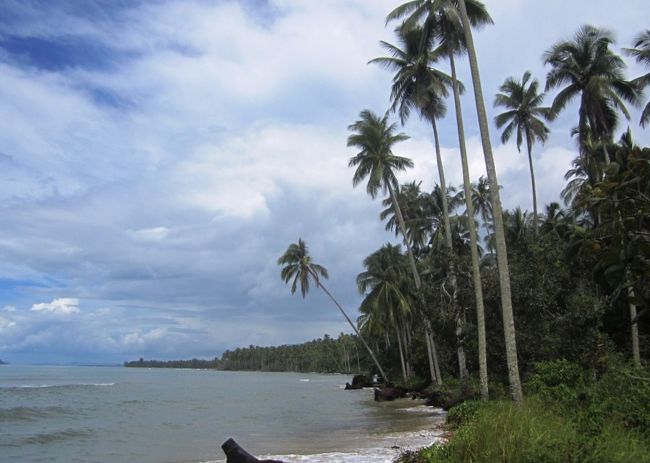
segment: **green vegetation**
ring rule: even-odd
[[[467,401],[449,410],[448,423],[455,431],[448,445],[438,445],[401,456],[397,461],[401,463],[486,462],[650,462],[650,438],[647,434],[650,422],[650,368],[634,369],[610,358],[607,371],[594,374],[600,375],[596,380],[578,365],[564,360],[540,363],[535,366],[535,373],[526,384],[527,399],[523,408],[506,401],[493,401],[489,402]]]

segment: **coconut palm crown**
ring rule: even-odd
[[[635,58],[637,62],[650,67],[650,28],[638,35],[635,39],[633,49],[624,49],[625,53]],[[641,90],[650,85],[650,72],[649,72],[631,81]],[[650,100],[643,109],[640,122],[643,128],[650,120]]]
[[[500,91],[495,98],[494,105],[508,109],[495,117],[497,128],[504,128],[500,140],[505,143],[516,133],[517,150],[521,153],[521,145],[525,138],[530,169],[534,212],[533,219],[535,228],[537,228],[537,199],[532,154],[532,146],[537,139],[544,144],[550,131],[541,118],[549,119],[552,114],[550,108],[541,106],[545,93],[539,93],[539,84],[536,78],[531,80],[531,73],[526,70],[520,82],[511,76],[500,86]]]
[[[610,139],[617,121],[617,111],[629,119],[625,101],[636,105],[638,98],[637,86],[626,80],[623,73],[625,65],[622,59],[609,48],[614,42],[611,32],[588,25],[584,25],[577,32],[572,40],[558,42],[544,53],[544,62],[552,67],[547,75],[546,90],[561,88],[552,104],[552,109],[555,114],[561,111],[575,98],[580,96],[578,135],[581,149],[587,138],[587,124],[591,129],[591,134],[597,139]]]
[[[283,265],[281,272],[281,278],[286,284],[292,279],[291,290],[291,294],[295,293],[299,283],[302,296],[304,298],[309,290],[310,284],[310,280],[314,279],[318,287],[320,278],[328,279],[328,270],[320,265],[313,262],[308,250],[306,243],[300,238],[297,243],[290,244],[284,254],[277,261],[278,265]]]
[[[360,113],[360,119],[347,127],[352,133],[348,138],[346,146],[360,148],[359,152],[349,160],[349,167],[356,167],[353,177],[353,183],[355,187],[368,177],[368,181],[366,189],[368,194],[374,199],[381,190],[385,193],[398,190],[398,181],[394,172],[404,170],[413,166],[413,162],[408,158],[395,155],[392,151],[393,144],[409,139],[405,133],[396,133],[396,124],[389,124],[387,114],[381,118],[370,110],[365,110]]]

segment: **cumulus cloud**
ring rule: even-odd
[[[80,311],[79,307],[79,300],[75,298],[59,298],[53,300],[50,302],[39,303],[32,305],[31,309],[32,311],[48,313],[67,315],[78,313]]]

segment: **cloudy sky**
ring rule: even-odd
[[[394,41],[392,26],[384,27],[385,14],[400,3],[390,0],[87,0],[2,0],[0,10],[0,358],[14,362],[118,362],[143,356],[149,358],[211,357],[236,346],[300,342],[349,330],[337,311],[316,291],[305,300],[292,296],[280,280],[276,259],[298,236],[306,240],[316,260],[330,269],[330,287],[354,316],[360,299],[354,281],[364,257],[391,238],[378,219],[380,204],[352,186],[348,159],[355,153],[346,147],[347,127],[365,107],[381,113],[387,108],[391,75],[367,61],[383,54],[378,40]],[[647,26],[647,0],[591,1],[487,0],[495,25],[477,33],[476,39],[488,108],[501,81],[529,69],[543,81],[542,53],[557,40],[570,37],[582,23],[604,26],[615,32],[618,49],[631,45],[632,38]],[[553,137],[535,153],[540,204],[557,199],[576,148],[568,133],[578,117],[575,105],[552,125]],[[513,145],[501,146],[492,126],[504,206],[531,208],[527,162]],[[395,151],[413,159],[416,167],[402,176],[402,180],[422,179],[424,189],[433,186],[435,167],[429,128],[414,119],[403,128],[413,137]],[[453,185],[462,181],[452,114],[440,124],[446,172]],[[469,96],[464,101],[472,177],[476,179],[484,170],[474,113]],[[650,135],[637,126],[639,111],[632,110],[635,139],[650,144]],[[460,62],[460,77],[470,84],[466,62]],[[639,66],[630,66],[629,78],[641,73]]]

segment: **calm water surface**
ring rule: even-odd
[[[340,375],[234,372],[106,367],[0,366],[0,462],[30,462],[175,463],[217,461],[224,458],[219,446],[229,437],[233,437],[248,450],[257,454],[283,455],[292,461],[381,461],[381,449],[395,442],[403,443],[418,437],[431,441],[431,435],[413,434],[414,430],[431,429],[441,418],[439,411],[423,407],[419,402],[407,400],[390,403],[377,403],[372,400],[372,390],[344,391],[342,387],[349,377]]]

